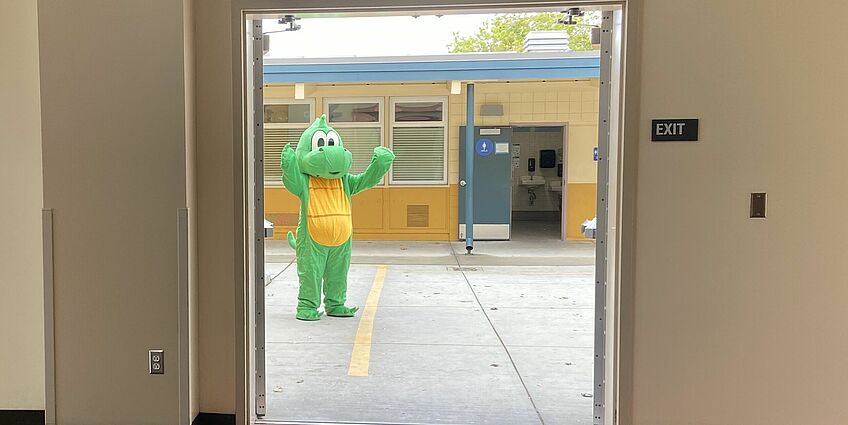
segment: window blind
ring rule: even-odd
[[[268,128],[267,125],[264,129],[264,182],[266,186],[282,186],[281,154],[284,146],[291,143],[292,149],[296,148],[298,142],[301,135],[305,129],[291,128]]]
[[[392,178],[393,182],[406,183],[435,183],[440,184],[445,182],[445,128],[440,126],[405,127],[392,127],[392,149],[397,156],[393,165]]]
[[[381,135],[382,131],[381,127],[348,127],[337,125],[333,127],[339,134],[343,142],[345,148],[352,152],[353,160],[350,174],[357,174],[363,172],[370,163],[373,156],[374,148],[381,145]]]

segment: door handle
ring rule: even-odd
[[[467,184],[465,180],[461,180],[460,179],[459,184],[461,187],[465,187]]]

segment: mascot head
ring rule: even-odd
[[[322,115],[313,122],[301,136],[296,151],[301,172],[311,176],[329,179],[340,179],[349,172],[352,161],[352,155],[344,146],[341,138],[337,132],[327,124],[326,116]]]

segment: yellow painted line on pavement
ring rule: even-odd
[[[385,278],[387,266],[383,265],[378,265],[376,273],[373,283],[362,312],[352,352],[348,373],[349,376],[368,376],[372,341],[373,327],[380,296],[383,286]]]

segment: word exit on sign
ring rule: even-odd
[[[657,119],[652,121],[651,128],[651,140],[655,142],[690,141],[698,141],[698,133],[699,119]]]

